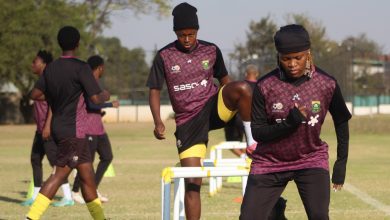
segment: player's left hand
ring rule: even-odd
[[[252,159],[253,159],[252,157],[253,153],[256,149],[257,147],[257,143],[253,143],[252,145],[248,146],[247,145],[246,152],[247,156]]]
[[[51,133],[50,131],[50,127],[45,126],[43,129],[42,133],[42,137],[44,141],[45,141],[49,140]]]
[[[343,184],[333,184],[332,189],[336,192],[341,190],[343,186]]]
[[[112,104],[114,108],[118,108],[119,106],[120,105],[118,100],[114,100],[113,102],[112,100]]]
[[[165,126],[161,121],[159,124],[158,122],[155,126],[154,132],[154,136],[158,139],[161,140],[165,139]]]

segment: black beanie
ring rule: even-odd
[[[310,49],[310,38],[308,33],[304,27],[300,25],[292,24],[281,27],[279,31],[277,31],[274,37],[275,46],[278,52],[284,54],[300,52]]]
[[[174,16],[173,21],[173,30],[175,31],[183,29],[190,28],[199,29],[198,18],[196,13],[197,9],[191,5],[185,2],[178,5],[173,9],[172,14]]]

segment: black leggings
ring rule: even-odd
[[[287,185],[289,181],[293,180],[296,184],[307,215],[309,220],[328,220],[330,196],[330,182],[329,171],[318,168],[293,171],[267,174],[257,175],[249,175],[245,193],[241,207],[240,220],[267,220],[272,209]]]
[[[55,163],[57,151],[57,146],[53,140],[51,139],[47,141],[44,141],[41,133],[36,132],[34,137],[30,159],[32,167],[33,172],[33,176],[34,186],[37,187],[41,187],[43,180],[43,173],[42,162],[44,155],[46,155],[50,165],[51,166],[53,167]],[[67,183],[67,180],[64,182]]]
[[[96,136],[97,135],[87,135],[87,138],[89,142],[90,149],[92,160],[93,163],[95,157],[95,153],[96,151],[99,155],[99,162],[96,170],[95,177],[96,188],[97,188],[101,181],[105,172],[112,161],[113,159],[113,155],[111,146],[110,142],[106,133],[105,134]],[[75,178],[73,186],[72,191],[77,192],[79,191],[80,187],[80,178],[78,174],[77,174]]]

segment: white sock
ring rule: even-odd
[[[251,129],[251,122],[249,121],[243,121],[244,128],[247,144],[249,146],[255,143],[257,142],[253,139]]]
[[[64,198],[68,200],[72,200],[71,191],[69,183],[65,183],[67,184],[62,184],[61,187],[63,191],[64,197]]]
[[[42,187],[34,187],[33,196],[32,194],[32,199],[35,200],[41,188]]]

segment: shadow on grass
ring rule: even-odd
[[[18,203],[24,202],[22,200],[11,198],[3,196],[0,196],[0,201],[8,202],[11,203],[15,203],[20,204]]]
[[[0,194],[0,201],[11,203],[15,203],[19,204],[23,202],[25,200],[16,199],[4,196],[1,196]],[[25,191],[19,191],[18,194],[19,194],[23,197],[25,198],[27,194],[27,192]],[[63,197],[56,195],[53,199],[54,200],[59,200]],[[2,220],[1,217],[0,220]]]

